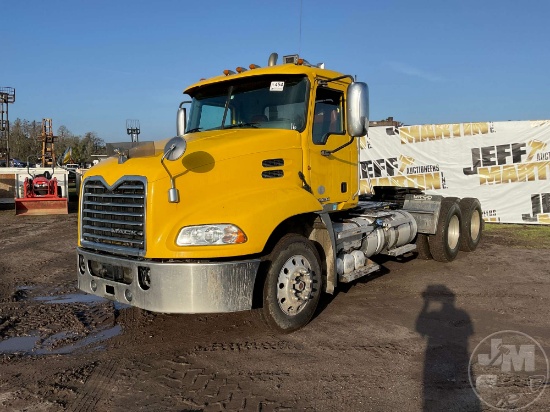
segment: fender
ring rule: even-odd
[[[299,187],[270,189],[262,187],[262,190],[238,191],[231,195],[224,197],[223,205],[212,204],[212,199],[202,199],[193,203],[193,208],[187,211],[181,219],[176,219],[169,231],[158,230],[159,238],[154,242],[163,243],[167,246],[162,256],[147,253],[146,257],[151,258],[161,257],[166,258],[166,250],[174,252],[170,258],[209,258],[232,257],[261,253],[265,246],[270,236],[279,224],[290,217],[306,213],[318,213],[322,212],[322,206],[312,194]],[[192,225],[214,224],[227,223],[235,224],[243,230],[247,237],[247,242],[237,245],[195,246],[179,247],[175,242],[181,228]]]

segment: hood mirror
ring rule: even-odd
[[[180,159],[183,155],[185,153],[187,144],[185,139],[179,136],[175,136],[166,143],[164,150],[163,160],[166,159],[170,161],[174,161]]]
[[[165,146],[163,155],[161,159],[161,163],[170,177],[171,187],[168,192],[168,198],[170,203],[179,203],[179,192],[175,186],[175,179],[170,172],[164,163],[164,160],[175,161],[181,158],[185,152],[187,144],[185,139],[179,136],[176,136],[169,140]]]

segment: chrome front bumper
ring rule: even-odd
[[[172,313],[202,313],[231,312],[251,309],[254,284],[260,260],[252,260],[216,263],[164,263],[120,258],[90,252],[77,248],[77,261],[78,287],[84,292],[155,312]],[[124,279],[113,280],[113,276],[108,275],[108,270],[103,267],[120,274],[124,273]],[[142,277],[138,278],[138,273],[148,273],[148,281],[145,285]]]

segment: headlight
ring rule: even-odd
[[[179,233],[176,242],[178,246],[211,245],[238,244],[247,242],[247,238],[244,232],[237,226],[230,224],[218,224],[214,225],[210,225],[190,226],[182,228]]]

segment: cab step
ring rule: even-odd
[[[410,243],[390,250],[384,251],[381,252],[381,254],[389,255],[394,257],[399,256],[412,251],[416,250],[416,244],[414,243]]]
[[[367,263],[366,265],[355,270],[349,273],[339,275],[339,282],[345,283],[349,283],[359,278],[367,275],[380,269],[380,265],[377,264],[371,260],[367,258]]]

